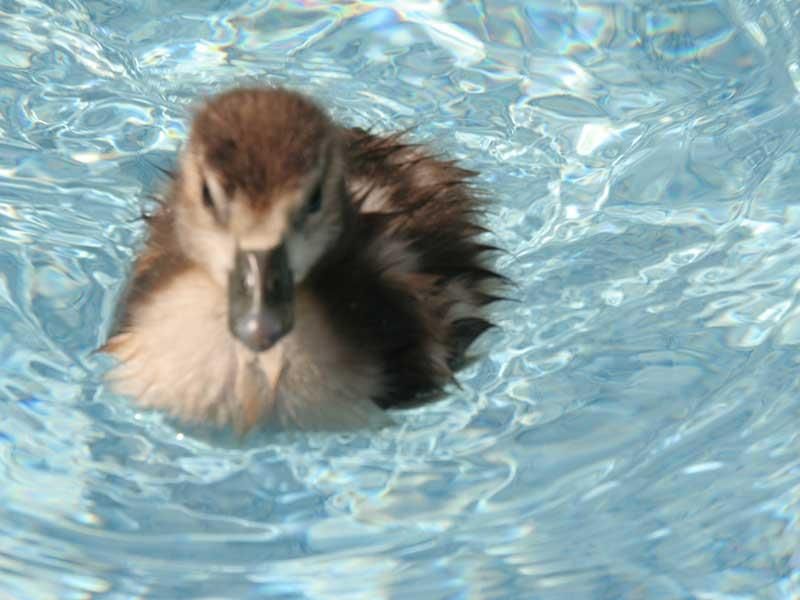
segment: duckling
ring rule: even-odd
[[[486,230],[475,221],[483,204],[467,183],[473,173],[403,140],[401,134],[384,136],[336,124],[316,102],[299,93],[279,88],[247,88],[228,91],[207,100],[194,117],[187,143],[160,207],[149,219],[149,239],[137,262],[112,335],[103,348],[118,360],[107,376],[115,392],[135,398],[140,406],[163,410],[183,421],[231,425],[241,432],[266,424],[307,429],[353,428],[384,421],[384,409],[413,407],[434,398],[453,377],[471,343],[490,326],[484,312],[502,278],[487,266],[485,257],[491,248],[477,239]]]

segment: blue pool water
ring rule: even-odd
[[[482,598],[797,598],[800,586],[800,11],[791,0],[543,2],[262,2],[238,0],[0,0],[0,598]],[[507,253],[496,264],[517,281],[516,302],[496,307],[497,329],[477,345],[483,356],[439,404],[397,415],[397,427],[377,433],[261,435],[241,445],[223,435],[186,430],[105,391],[98,381],[108,360],[92,352],[104,338],[144,230],[138,217],[184,139],[193,100],[231,85],[256,81],[288,85],[314,94],[343,122],[386,130],[416,126],[413,135],[482,172],[478,183],[494,197],[489,223]]]

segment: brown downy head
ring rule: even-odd
[[[174,201],[176,231],[179,245],[189,260],[206,269],[213,280],[228,290],[230,332],[257,353],[268,349],[293,328],[293,292],[315,265],[341,239],[350,209],[344,187],[341,142],[338,130],[319,107],[300,94],[278,89],[240,89],[212,98],[197,114],[181,162]]]

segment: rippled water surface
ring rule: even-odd
[[[710,2],[315,2],[100,0],[0,1],[0,589],[1,598],[604,598],[792,598],[800,596],[800,303],[800,11],[790,0]],[[196,434],[111,395],[97,383],[106,361],[91,351],[102,341],[144,231],[138,217],[184,139],[192,102],[201,95],[252,81],[286,84],[314,94],[343,122],[385,130],[415,126],[413,134],[481,171],[479,184],[494,197],[490,225],[507,253],[496,264],[517,281],[516,302],[497,306],[498,329],[478,344],[485,357],[463,373],[462,386],[439,404],[397,415],[398,426],[380,433],[259,435],[243,444]]]

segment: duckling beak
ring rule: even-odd
[[[229,326],[231,333],[253,351],[261,352],[270,348],[292,329],[294,318],[294,284],[285,245],[281,244],[273,249],[262,251],[237,250],[235,265],[229,276]]]

